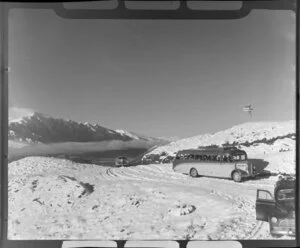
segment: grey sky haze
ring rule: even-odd
[[[88,121],[113,129],[120,128],[152,136],[173,136],[186,137],[221,130],[247,121],[281,121],[295,119],[295,26],[295,18],[291,11],[254,11],[244,19],[223,21],[213,20],[183,20],[68,20],[60,18],[50,11],[32,10],[13,10],[9,17],[9,64],[11,71],[9,78],[9,106],[15,110],[26,108],[26,111],[18,111],[23,114],[31,110],[41,112],[49,115],[83,122]],[[249,103],[255,108],[252,119],[241,109]]]

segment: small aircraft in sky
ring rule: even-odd
[[[251,104],[247,105],[243,108],[243,110],[244,112],[248,112],[252,119],[252,113],[254,109],[252,108]]]

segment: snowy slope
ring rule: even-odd
[[[169,155],[169,156],[173,156],[180,150],[197,148],[200,146],[205,146],[216,145],[220,146],[225,144],[234,145],[246,151],[250,158],[262,158],[267,157],[274,162],[275,160],[270,158],[271,154],[272,154],[278,158],[276,165],[274,163],[270,164],[273,172],[280,172],[278,171],[289,173],[295,171],[296,128],[295,121],[287,121],[285,122],[268,122],[246,123],[234,126],[232,128],[212,134],[205,134],[179,140],[157,148],[144,156],[145,158],[150,156],[157,155],[162,159]],[[283,162],[285,161],[290,161],[290,163]],[[289,167],[283,167],[284,164]]]
[[[264,150],[273,151],[278,151],[282,148],[291,149],[295,150],[295,121],[288,121],[286,122],[271,122],[251,123],[247,123],[235,126],[229,129],[212,134],[205,134],[179,140],[164,146],[161,146],[151,152],[151,154],[160,154],[164,152],[171,155],[181,149],[196,148],[200,146],[219,145],[227,144],[240,145],[247,148],[250,152],[256,150],[263,152]]]

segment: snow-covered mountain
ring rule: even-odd
[[[286,121],[284,122],[254,122],[246,123],[234,126],[231,128],[224,131],[220,131],[213,134],[205,134],[179,140],[157,148],[144,156],[146,157],[150,155],[160,155],[162,158],[166,156],[173,156],[178,151],[184,149],[190,149],[197,148],[200,146],[208,146],[215,145],[219,146],[228,145],[232,145],[237,146],[244,150],[249,154],[258,153],[263,154],[276,152],[295,151],[296,130],[295,121]]]
[[[126,141],[136,140],[151,141],[155,140],[159,141],[160,139],[139,135],[122,130],[114,130],[103,127],[97,124],[92,124],[87,122],[83,123],[79,123],[74,121],[50,117],[40,113],[35,113],[17,120],[11,120],[9,124],[9,140],[28,143],[43,143],[74,142],[94,142],[115,140]]]

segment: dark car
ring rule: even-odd
[[[173,162],[173,161],[175,157],[173,156],[169,156],[165,157],[165,158],[161,160],[161,163],[169,163]]]
[[[270,232],[272,236],[283,236],[281,235],[295,236],[295,177],[281,177],[276,183],[273,196],[270,191],[266,190],[258,189],[257,191],[256,208],[256,219],[262,221],[268,222],[270,227]]]
[[[129,164],[128,158],[124,156],[119,156],[121,157],[117,157],[115,160],[115,166],[119,167],[122,166],[128,166]]]

